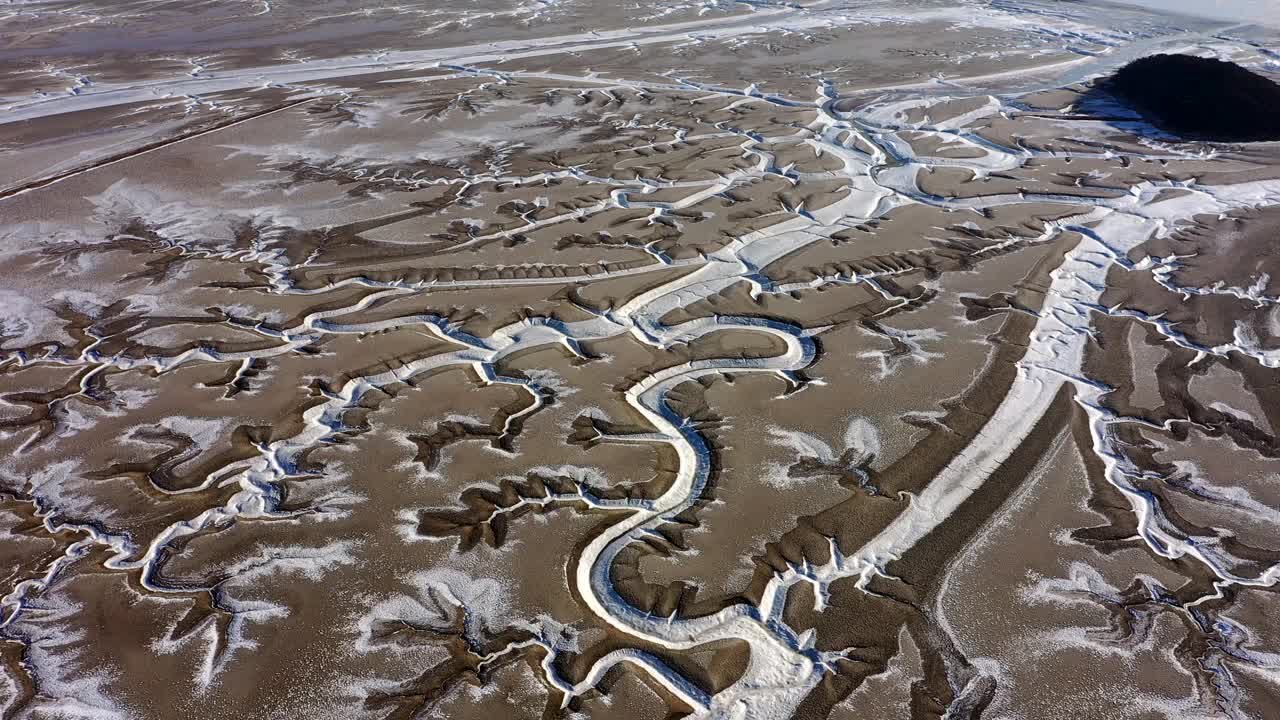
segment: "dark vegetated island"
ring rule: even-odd
[[[1102,89],[1124,101],[1161,130],[1187,138],[1234,142],[1280,140],[1280,84],[1231,62],[1193,56],[1168,54],[1150,56],[1131,62],[1100,83]]]

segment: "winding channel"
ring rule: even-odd
[[[345,282],[380,288],[352,306],[310,314],[294,329],[262,332],[282,341],[268,352],[224,353],[199,348],[171,358],[104,357],[92,346],[75,359],[8,357],[14,363],[54,362],[125,370],[146,367],[162,372],[189,362],[245,362],[290,352],[328,334],[355,333],[418,326],[458,349],[348,381],[322,404],[306,410],[300,434],[260,447],[260,456],[224,468],[183,493],[233,486],[238,490],[226,503],[165,529],[144,548],[91,527],[43,517],[49,532],[73,531],[85,535],[42,578],[26,581],[1,601],[6,626],[22,612],[24,598],[48,585],[63,567],[98,545],[112,550],[107,568],[138,572],[143,586],[154,593],[172,592],[152,580],[166,548],[179,539],[240,520],[278,516],[279,483],[298,475],[297,458],[343,430],[343,416],[372,391],[446,368],[471,367],[483,381],[525,388],[539,402],[545,392],[529,381],[503,376],[497,369],[505,358],[535,348],[560,345],[581,356],[582,344],[628,334],[648,346],[663,349],[725,331],[765,334],[779,342],[786,351],[761,359],[721,358],[692,361],[651,374],[627,389],[625,399],[655,430],[637,441],[668,444],[680,460],[673,483],[656,499],[616,501],[578,498],[592,507],[631,512],[588,542],[571,576],[589,610],[614,629],[655,645],[679,651],[730,638],[751,646],[747,670],[732,686],[710,696],[653,656],[636,650],[619,650],[600,659],[580,684],[568,684],[544,661],[548,681],[568,699],[590,690],[609,668],[624,662],[642,669],[693,709],[695,718],[787,719],[841,655],[817,650],[783,621],[787,589],[804,581],[823,591],[838,578],[858,577],[860,587],[909,550],[957,509],[1021,444],[1064,386],[1071,385],[1090,420],[1095,452],[1104,460],[1108,480],[1128,497],[1149,547],[1164,557],[1191,557],[1213,570],[1222,584],[1274,585],[1280,577],[1280,567],[1251,578],[1230,573],[1227,562],[1161,520],[1151,501],[1128,484],[1099,399],[1106,390],[1081,375],[1092,314],[1109,311],[1099,305],[1109,271],[1132,268],[1128,252],[1194,215],[1280,203],[1280,180],[1210,188],[1188,183],[1145,183],[1123,197],[1091,200],[1077,196],[1028,193],[957,199],[925,194],[915,180],[920,171],[943,166],[995,173],[1020,167],[1037,153],[1001,147],[964,129],[966,124],[1005,108],[999,97],[974,112],[938,125],[896,125],[891,118],[912,101],[847,113],[835,109],[838,95],[820,83],[814,101],[784,101],[814,108],[816,120],[792,137],[743,139],[743,151],[760,162],[703,189],[698,198],[775,170],[771,155],[756,146],[771,142],[805,142],[842,161],[841,170],[800,175],[802,179],[841,179],[847,183],[845,196],[833,204],[739,237],[697,262],[693,272],[641,294],[615,310],[578,323],[535,318],[512,323],[481,339],[458,331],[442,316],[419,315],[348,325],[338,319],[386,297],[453,286],[474,287],[484,282],[378,283],[362,278]],[[666,326],[661,317],[746,281],[758,292],[786,292],[763,281],[763,269],[846,226],[882,217],[894,209],[914,202],[956,210],[1042,202],[1066,203],[1084,208],[1077,216],[1049,224],[1038,243],[1072,232],[1081,238],[1056,269],[1013,385],[983,429],[897,518],[861,548],[846,553],[832,540],[828,562],[782,572],[769,583],[760,606],[741,602],[704,618],[656,617],[631,605],[615,588],[610,572],[617,554],[690,507],[703,495],[711,468],[707,440],[666,402],[679,384],[720,373],[768,373],[790,382],[816,358],[811,332],[785,322],[723,315]],[[979,149],[978,159],[920,158],[898,134],[907,130]],[[287,267],[276,266],[276,292],[322,293],[334,287],[303,291],[290,286]],[[636,187],[617,190],[601,209],[626,207]],[[1244,354],[1264,362],[1256,349],[1238,343],[1206,351]],[[33,105],[0,116],[2,123],[51,109]],[[660,262],[616,276],[670,269]],[[747,97],[750,102],[785,102],[777,98]],[[679,207],[674,203],[651,203],[657,209]],[[856,276],[823,281],[861,282]]]

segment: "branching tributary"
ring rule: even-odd
[[[10,357],[15,363],[55,363],[92,368],[168,370],[192,362],[246,363],[294,351],[326,335],[419,327],[457,348],[349,381],[305,413],[300,434],[260,446],[258,456],[224,468],[184,494],[221,486],[238,488],[226,503],[174,524],[140,547],[130,539],[44,516],[47,531],[84,534],[42,577],[21,583],[3,602],[5,625],[17,619],[27,595],[38,592],[65,567],[97,544],[110,550],[109,568],[137,572],[142,586],[155,593],[173,592],[152,580],[167,550],[178,539],[241,521],[279,516],[280,484],[299,475],[299,457],[345,430],[343,417],[373,391],[446,368],[471,367],[484,382],[522,387],[534,402],[508,424],[536,410],[549,391],[499,371],[505,358],[536,348],[557,344],[582,357],[589,343],[626,334],[646,345],[663,350],[720,332],[765,334],[786,350],[759,360],[734,357],[694,360],[650,374],[626,389],[625,400],[654,428],[650,434],[602,439],[670,445],[680,458],[672,483],[655,499],[609,500],[584,492],[560,499],[590,508],[629,513],[586,544],[571,575],[579,595],[599,620],[648,644],[681,651],[721,640],[746,641],[751,653],[745,673],[729,687],[711,696],[653,655],[637,650],[619,650],[602,657],[579,684],[568,683],[553,669],[554,643],[529,641],[544,648],[546,680],[568,700],[594,687],[607,670],[621,662],[638,666],[705,718],[786,718],[842,656],[816,650],[812,633],[796,634],[783,619],[788,588],[810,582],[821,606],[834,580],[857,576],[859,588],[907,552],[979,488],[1025,439],[1065,384],[1071,384],[1090,421],[1094,452],[1105,463],[1107,479],[1129,499],[1147,545],[1165,557],[1190,556],[1211,569],[1223,584],[1272,585],[1280,569],[1244,578],[1229,571],[1229,563],[1163,520],[1153,500],[1134,488],[1107,428],[1112,419],[1098,400],[1108,390],[1083,376],[1081,368],[1093,313],[1115,313],[1099,303],[1112,268],[1136,269],[1128,253],[1194,215],[1280,203],[1280,182],[1263,182],[1212,188],[1189,183],[1145,183],[1114,199],[1028,192],[957,199],[925,193],[916,182],[920,172],[947,166],[982,173],[1013,171],[1043,152],[1003,147],[964,128],[1005,108],[998,97],[976,110],[939,124],[900,124],[894,119],[924,101],[879,104],[854,112],[836,111],[836,93],[824,83],[809,103],[702,86],[684,88],[698,93],[723,92],[749,102],[812,108],[814,120],[790,136],[764,137],[740,131],[742,154],[755,163],[712,182],[661,183],[594,178],[572,169],[563,172],[579,181],[613,185],[612,195],[585,214],[623,208],[680,209],[754,179],[783,171],[799,182],[841,180],[844,197],[821,209],[796,211],[772,226],[743,235],[702,258],[674,261],[657,254],[653,265],[590,276],[589,281],[687,265],[690,272],[585,321],[563,322],[537,317],[514,322],[482,338],[463,333],[445,317],[417,315],[364,323],[341,321],[380,299],[449,287],[566,282],[563,278],[407,283],[355,278],[330,287],[304,291],[290,282],[291,267],[270,251],[237,258],[269,266],[276,293],[324,294],[343,284],[380,288],[350,307],[315,312],[287,331],[250,326],[279,343],[271,349],[229,354],[202,347],[171,357],[136,358],[100,355],[95,343],[77,357]],[[656,617],[630,604],[615,588],[611,572],[617,555],[687,510],[703,495],[712,468],[709,444],[692,423],[671,409],[666,397],[680,384],[718,373],[770,373],[803,390],[800,372],[816,357],[812,332],[785,322],[752,317],[714,316],[667,326],[660,319],[740,283],[749,283],[756,295],[798,289],[775,286],[763,273],[769,265],[833,234],[911,203],[970,210],[1044,202],[1079,206],[1079,215],[1049,223],[1041,235],[1017,242],[1047,243],[1069,232],[1080,238],[1054,271],[1016,378],[984,427],[889,525],[861,548],[843,548],[832,538],[826,563],[797,565],[771,580],[759,605],[742,602],[705,617]],[[776,166],[767,144],[804,143],[842,163],[835,171],[807,174]],[[900,134],[906,130],[975,149],[979,156],[960,159],[920,157]],[[1273,367],[1276,359],[1242,343],[1202,351],[1213,354],[1240,353]],[[551,175],[472,177],[466,183],[540,183]],[[688,188],[688,196],[677,202],[644,202],[644,195],[657,189]],[[873,282],[874,277],[829,277],[807,284]],[[1155,318],[1137,317],[1176,341],[1175,331]],[[1104,160],[1112,153],[1073,155]],[[539,228],[565,220],[560,217],[539,222]]]

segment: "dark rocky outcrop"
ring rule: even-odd
[[[1100,88],[1126,103],[1161,130],[1186,138],[1232,142],[1280,140],[1280,84],[1231,62],[1186,55],[1153,55],[1131,62],[1100,83]]]

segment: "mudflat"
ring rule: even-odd
[[[1280,77],[1280,35],[1269,29],[1100,3],[1039,0],[593,3],[583,0],[363,3],[344,1],[84,2],[4,5],[0,21],[0,718],[544,719],[1276,718],[1280,563],[1280,143],[1219,143],[1170,135],[1103,91],[1101,79],[1139,57],[1172,52],[1229,60],[1271,79]]]

